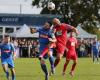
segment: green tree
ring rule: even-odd
[[[95,33],[96,33],[95,30],[97,30],[100,25],[100,14],[98,14],[98,12],[100,9],[100,0],[34,0],[33,1],[32,5],[34,6],[36,5],[38,7],[43,7],[43,11],[42,9],[41,14],[59,14],[63,15],[63,18],[64,22],[68,23],[74,26],[76,26],[80,23],[82,23],[84,29],[88,31],[88,32]],[[51,11],[50,12],[47,8],[47,3],[49,2],[52,1],[54,4],[55,2],[56,7],[55,10]],[[97,28],[97,24],[99,25]]]

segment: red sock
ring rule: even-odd
[[[54,67],[56,67],[60,61],[60,59],[56,59],[54,65]]]
[[[71,72],[72,70],[73,72],[76,66],[76,64],[75,62],[72,66]]]
[[[41,54],[43,56],[48,53],[49,49],[50,48],[46,47]]]

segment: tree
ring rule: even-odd
[[[97,22],[98,23],[100,27],[100,18],[99,20],[100,14],[98,12],[100,9],[100,2],[99,0],[34,0],[32,4],[33,6],[36,5],[38,7],[43,7],[43,11],[42,9],[41,14],[51,14],[49,13],[54,14],[59,14],[63,15],[64,22],[68,23],[74,26],[76,26],[80,23],[82,23],[84,29],[85,29],[89,32],[95,33],[95,29],[99,28],[95,26],[97,26]],[[47,8],[47,3],[49,2],[52,1],[54,4],[55,2],[56,7],[55,10],[54,10],[50,12]]]

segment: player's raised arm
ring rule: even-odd
[[[75,27],[68,24],[65,24],[68,31],[75,32],[78,36],[79,33],[77,29]]]
[[[73,26],[72,31],[76,33],[77,36],[79,34],[78,30],[74,27]]]

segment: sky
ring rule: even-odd
[[[41,12],[42,8],[37,8],[35,5],[34,7],[30,4],[32,4],[32,0],[0,0],[0,13],[14,13],[12,14],[16,13],[14,14],[18,13],[19,15],[19,13],[24,14],[40,14],[40,10]]]

